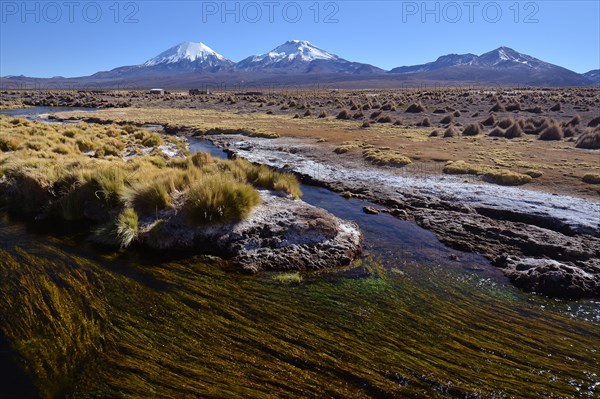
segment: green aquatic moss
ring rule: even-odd
[[[258,397],[320,397],[325,389],[334,397],[450,397],[461,396],[538,398],[551,396],[574,397],[580,392],[589,392],[596,379],[588,372],[596,367],[599,355],[589,349],[597,347],[600,326],[554,309],[554,302],[528,296],[506,285],[489,284],[471,273],[462,273],[428,265],[398,265],[402,271],[366,260],[370,277],[349,277],[306,279],[300,285],[274,284],[271,276],[249,276],[228,272],[226,263],[214,258],[196,257],[171,261],[160,253],[107,252],[102,258],[76,240],[49,237],[30,240],[24,228],[0,223],[0,256],[8,261],[0,263],[0,327],[24,372],[45,399],[67,394],[73,397],[188,397],[199,396]]]

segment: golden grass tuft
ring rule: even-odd
[[[466,174],[479,175],[485,173],[486,168],[482,166],[469,163],[462,160],[452,161],[447,162],[443,169],[443,172],[449,174]]]
[[[356,149],[363,148],[366,144],[360,141],[346,141],[341,144],[334,149],[334,152],[338,154],[343,154]]]
[[[600,127],[596,127],[595,129],[588,128],[576,141],[576,147],[586,149],[600,149]]]
[[[365,149],[363,152],[363,158],[376,165],[390,166],[399,167],[407,165],[412,163],[411,159],[397,151],[386,149],[376,149],[372,148],[370,149]]]
[[[502,185],[511,186],[522,185],[528,183],[532,180],[532,177],[528,175],[515,172],[508,170],[492,170],[484,174],[484,180],[491,183]]]
[[[210,175],[196,181],[189,189],[185,196],[185,201],[183,207],[183,211],[190,222],[200,225],[227,223],[239,221],[248,215],[255,206],[259,204],[260,197],[257,191],[249,184],[240,182],[229,175]]]
[[[303,195],[300,189],[300,183],[294,175],[287,173],[281,173],[263,165],[255,165],[247,161],[240,159],[225,164],[228,170],[241,181],[246,181],[257,187],[283,192],[288,194],[295,198],[299,198]]]

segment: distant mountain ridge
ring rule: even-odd
[[[429,80],[464,81],[462,80],[491,81],[504,84],[509,83],[527,84],[539,86],[579,86],[594,83],[588,77],[559,66],[545,62],[534,57],[520,53],[510,48],[504,46],[478,56],[473,54],[452,54],[439,57],[436,61],[420,65],[399,67],[391,70],[391,74],[419,74],[420,78]]]
[[[143,87],[157,86],[172,87],[184,87],[217,81],[226,82],[262,82],[275,79],[286,83],[327,82],[358,82],[357,85],[367,87],[405,86],[415,82],[440,82],[487,85],[492,84],[542,86],[579,86],[600,84],[600,69],[580,74],[503,46],[480,55],[470,54],[450,54],[441,56],[434,61],[419,65],[397,67],[389,71],[385,71],[373,65],[346,60],[305,40],[290,40],[266,53],[248,57],[236,63],[201,42],[184,42],[174,46],[141,64],[121,67],[78,78],[33,78],[22,76],[9,76],[0,78],[0,86],[4,87],[31,84],[41,87],[63,84],[95,85],[106,87],[133,85]]]

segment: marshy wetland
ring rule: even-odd
[[[598,107],[597,94],[575,89],[561,93],[521,93],[508,91],[490,98],[484,90],[468,96],[410,91],[283,95],[229,94],[192,98],[174,93],[159,99],[140,93],[112,93],[106,96],[68,93],[32,93],[26,105],[60,105],[60,97],[81,96],[80,103],[100,108],[112,101],[126,108],[54,114],[61,124],[46,124],[15,117],[2,117],[0,167],[4,181],[19,178],[41,184],[17,184],[5,197],[0,226],[0,345],[7,397],[336,397],[593,398],[600,394],[600,304],[593,285],[581,300],[559,299],[524,291],[494,259],[504,253],[519,259],[546,258],[598,277],[598,233],[593,214],[598,211],[598,185],[584,181],[584,176],[599,174],[598,151],[577,147],[583,134],[594,135],[593,119]],[[233,222],[255,214],[265,188],[292,202],[295,197],[340,219],[355,222],[362,235],[362,255],[352,263],[331,269],[244,272],[229,260],[189,250],[167,251],[137,241],[131,223],[167,219],[176,208],[202,226]],[[464,133],[465,127],[488,116],[489,107],[513,105],[516,98],[521,109],[510,111],[511,125],[520,119],[541,131],[559,126],[564,137],[550,142],[528,134],[509,139],[488,137],[493,125],[472,136]],[[219,180],[210,191],[229,186],[239,207],[234,214],[202,212],[185,212],[194,184],[208,177]],[[447,125],[437,126],[437,110],[456,100],[455,110],[468,109],[452,119],[457,135],[443,138]],[[521,193],[523,214],[507,212],[502,202],[517,201]],[[361,109],[364,118],[337,118],[342,110]],[[527,119],[536,106],[544,109],[539,127]],[[391,115],[390,121],[366,115],[367,110]],[[423,112],[405,113],[406,107],[421,102]],[[205,137],[239,159],[225,160],[224,154]],[[167,135],[143,128],[150,125],[162,126]],[[450,171],[464,168],[474,173],[457,176]],[[545,112],[556,103],[563,104],[555,114]],[[508,232],[533,234],[530,241]],[[573,251],[565,252],[558,241],[568,242]],[[513,174],[526,183],[515,189]],[[580,114],[579,123],[569,125],[575,111]],[[110,245],[96,237],[108,234]],[[80,206],[98,201],[102,207]],[[422,126],[426,116],[434,126]],[[495,207],[486,202],[497,195]],[[47,197],[30,194],[40,189]]]

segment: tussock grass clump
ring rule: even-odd
[[[457,128],[453,126],[449,126],[444,132],[443,137],[446,138],[451,138],[459,135],[460,133]]]
[[[246,133],[246,135],[250,137],[260,138],[264,138],[271,139],[278,138],[281,136],[277,133],[257,130],[253,130]]]
[[[449,174],[464,175],[462,174],[475,175],[483,175],[483,179],[487,182],[502,185],[520,185],[525,184],[531,181],[532,177],[526,174],[523,174],[504,169],[502,170],[493,169],[484,165],[477,165],[460,160],[458,161],[449,161],[444,167],[443,172]]]
[[[203,152],[197,152],[191,156],[191,160],[193,165],[197,167],[201,168],[210,164],[214,163],[215,161],[211,156],[209,153]]]
[[[532,180],[532,177],[528,175],[515,172],[508,170],[493,170],[485,173],[483,177],[485,181],[496,184],[502,185],[513,186],[526,184]]]
[[[497,121],[495,116],[494,115],[490,115],[490,116],[480,123],[484,126],[491,126],[495,125]]]
[[[503,129],[497,126],[488,133],[488,136],[493,137],[504,137],[506,133]]]
[[[577,128],[574,127],[570,125],[567,125],[567,126],[563,128],[563,134],[565,138],[567,138],[574,137],[577,133],[578,132]]]
[[[366,145],[362,142],[358,141],[346,141],[348,142],[344,142],[340,145],[334,149],[334,152],[338,154],[343,154],[356,149],[364,147]]]
[[[5,197],[3,201],[7,204],[9,210],[14,212],[27,214],[42,211],[46,208],[51,198],[51,189],[53,182],[51,175],[52,171],[46,171],[33,167],[29,167],[25,164],[13,164],[3,169],[3,173],[6,178],[15,182],[10,192],[6,193],[0,193],[0,196]],[[43,168],[42,164],[38,164]]]
[[[567,122],[566,126],[578,126],[581,122],[581,117],[578,115],[576,115],[572,117],[572,119]]]
[[[163,144],[163,140],[161,136],[161,135],[154,133],[143,138],[142,143],[145,147],[155,147],[159,146]]]
[[[482,129],[481,130],[481,126],[478,124],[469,124],[464,130],[462,133],[465,136],[475,136],[480,134]]]
[[[68,146],[63,144],[58,144],[60,145],[57,145],[52,148],[52,152],[63,155],[64,155],[75,152],[74,151],[74,150]]]
[[[446,116],[440,120],[440,124],[447,124],[452,123],[452,122],[454,118],[452,114]]]
[[[523,135],[523,131],[520,124],[518,123],[513,123],[506,131],[504,137],[508,139],[511,139],[520,137]]]
[[[391,116],[387,115],[382,117],[377,120],[378,123],[392,123],[393,120],[392,120]]]
[[[152,214],[167,208],[171,205],[171,199],[170,194],[173,190],[172,184],[165,178],[164,179],[137,182],[125,189],[121,196],[123,202],[128,205],[146,214]]]
[[[504,112],[507,110],[498,102],[488,111],[491,112]]]
[[[600,116],[593,118],[587,125],[587,127],[595,127],[600,126]]]
[[[447,162],[443,169],[443,172],[449,174],[466,174],[479,175],[485,173],[487,169],[484,167],[466,162],[462,160],[452,161]]]
[[[247,161],[238,159],[228,164],[230,170],[234,171],[234,175],[238,176],[238,180],[246,181],[257,187],[273,190],[288,194],[295,198],[300,198],[302,195],[299,182],[293,174],[279,172],[263,165],[255,165]]]
[[[131,208],[125,208],[120,214],[117,219],[116,228],[117,226],[117,235],[121,247],[126,247],[130,245],[133,240],[137,237],[138,231],[138,216],[135,211]]]
[[[240,182],[230,175],[209,175],[193,183],[185,195],[185,201],[183,206],[183,210],[189,221],[195,224],[201,225],[236,222],[242,219],[248,215],[254,207],[260,203],[260,197],[257,191],[249,184]]]
[[[594,174],[590,173],[583,176],[582,181],[589,184],[600,184],[600,174]]]
[[[85,179],[93,185],[96,197],[103,201],[106,205],[115,206],[119,204],[120,198],[125,188],[126,180],[126,172],[123,168],[116,166],[104,165],[98,168],[86,171]]]
[[[556,123],[552,123],[541,132],[538,137],[539,140],[549,141],[556,140],[561,140],[564,136],[563,131],[561,126]]]
[[[3,152],[8,152],[17,150],[20,144],[20,141],[13,137],[8,136],[4,136],[4,132],[3,134],[0,138],[0,151]]]
[[[95,144],[89,139],[83,138],[80,138],[76,139],[75,143],[80,152],[92,151],[96,148]]]
[[[188,157],[175,157],[170,159],[166,162],[166,163],[169,168],[175,168],[183,170],[188,170],[192,168],[193,164],[192,160]]]
[[[501,128],[503,129],[507,129],[512,125],[514,124],[514,120],[511,118],[505,118],[499,121],[498,122],[496,126]]]
[[[118,157],[121,155],[121,151],[116,147],[110,144],[105,144],[100,148],[96,150],[95,156],[98,157],[104,157],[111,156]]]
[[[132,208],[125,208],[114,221],[111,221],[101,226],[94,231],[92,238],[96,243],[112,246],[118,246],[122,248],[128,247],[138,235],[138,216]]]
[[[577,139],[576,144],[576,148],[593,149],[600,149],[600,128],[598,127],[594,129],[588,129]]]
[[[418,124],[416,125],[424,127],[429,127],[431,126],[431,122],[429,118],[430,117],[426,117]]]
[[[407,165],[412,163],[411,159],[407,157],[396,151],[391,150],[387,149],[376,149],[372,148],[370,149],[365,149],[363,152],[363,158],[374,164],[379,165],[399,167]]]
[[[522,110],[521,105],[520,103],[513,103],[515,104],[510,104],[506,106],[505,110],[508,112],[520,111]]]
[[[414,103],[410,105],[409,106],[405,112],[410,113],[420,113],[425,112],[426,109],[425,108],[421,103]]]
[[[370,119],[376,120],[374,119],[376,119],[383,113],[381,112],[383,111],[379,110],[377,111],[376,111],[372,113],[371,112]]]
[[[341,110],[336,117],[336,119],[344,120],[348,120],[352,118],[352,114],[348,111],[346,110]]]

